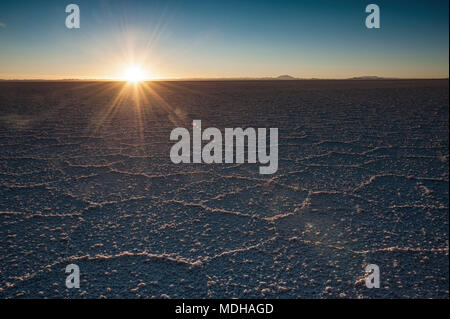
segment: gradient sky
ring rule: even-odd
[[[121,1],[72,0],[62,1],[4,1],[0,3],[0,78],[48,78],[118,78],[129,63],[139,65],[153,78],[227,77],[261,77],[285,74],[305,78],[340,78],[369,75],[393,77],[449,77],[449,0],[408,1],[352,0],[257,1],[235,0]],[[71,3],[79,4],[81,13],[81,28],[69,30],[65,26],[65,6]],[[381,12],[381,29],[366,29],[364,22],[366,17],[365,6],[371,3],[379,4]]]

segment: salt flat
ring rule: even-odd
[[[0,297],[131,298],[221,298],[225,297],[324,298],[449,298],[449,214],[449,123],[448,80],[400,80],[356,81],[253,81],[153,82],[141,87],[131,87],[119,82],[0,82]],[[170,159],[170,131],[176,127],[190,127],[196,118],[206,127],[275,127],[279,129],[279,167],[275,175],[259,175],[258,164],[173,164]],[[381,289],[367,289],[364,282],[364,266],[377,263],[381,272]],[[66,289],[64,268],[71,263],[80,265],[81,289]]]

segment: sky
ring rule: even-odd
[[[0,79],[120,79],[129,65],[136,65],[149,79],[184,78],[272,77],[286,74],[302,78],[343,78],[359,76],[373,76],[415,78],[447,78],[449,73],[449,0],[408,1],[396,0],[339,0],[254,1],[246,0],[189,0],[143,1],[95,0],[11,1],[1,0],[0,5]],[[365,7],[373,2],[380,7],[380,29],[368,29],[365,25],[366,16]],[[80,29],[68,29],[65,25],[67,14],[64,8],[72,2],[80,7]]]

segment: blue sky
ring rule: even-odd
[[[299,77],[338,78],[367,75],[398,77],[448,77],[449,59],[448,23],[448,0],[414,1],[343,0],[339,1],[312,0],[282,1],[233,1],[196,0],[174,1],[80,1],[76,0],[32,1],[0,1],[0,78],[117,78],[129,64],[138,65],[149,77],[160,78],[212,77],[261,77],[288,74]],[[381,29],[366,29],[364,22],[366,17],[365,8],[368,3],[376,3],[381,9]],[[65,7],[70,3],[78,4],[81,12],[81,29],[70,29],[65,28]]]

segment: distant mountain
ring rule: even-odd
[[[282,80],[293,80],[297,79],[289,75],[281,75],[279,76],[275,79]]]
[[[392,78],[385,77],[373,76],[361,76],[359,77],[353,77],[348,79],[351,80],[379,80],[394,79]]]

